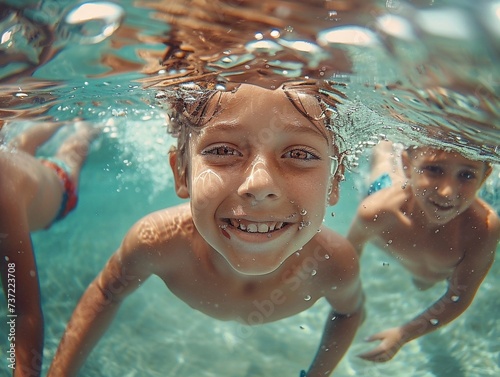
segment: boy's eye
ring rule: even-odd
[[[240,153],[233,148],[223,145],[212,148],[207,149],[202,151],[203,156],[204,155],[210,155],[229,156],[241,156],[241,153]]]
[[[287,152],[282,157],[289,158],[297,159],[302,160],[315,160],[319,159],[319,157],[312,153],[308,151],[301,149],[294,149]]]
[[[442,168],[438,166],[434,165],[428,165],[423,167],[420,169],[420,172],[427,172],[436,175],[442,175],[444,172]]]
[[[476,178],[476,174],[474,172],[470,171],[463,171],[462,173],[461,171],[459,175],[461,179],[466,180],[471,180]]]

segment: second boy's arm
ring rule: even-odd
[[[365,360],[382,362],[391,359],[405,343],[431,332],[451,322],[463,313],[472,302],[477,291],[493,263],[496,245],[498,241],[498,237],[492,237],[481,244],[476,244],[477,249],[468,251],[450,278],[448,288],[444,295],[437,301],[414,319],[401,326],[385,330],[370,337],[368,341],[380,340],[381,342],[376,348],[359,356]]]
[[[72,315],[57,351],[48,374],[51,377],[68,377],[75,376],[96,344],[110,325],[123,299],[132,292],[152,274],[148,268],[149,262],[146,257],[146,247],[137,242],[137,238],[133,227],[118,250],[110,259],[102,271],[89,286],[80,300]]]
[[[348,232],[347,238],[354,248],[360,257],[367,242],[376,234],[378,230],[376,227],[381,225],[381,221],[374,221],[377,217],[378,203],[372,199],[377,196],[377,192],[370,197],[361,202],[357,210],[357,212]]]

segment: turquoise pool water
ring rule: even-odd
[[[158,376],[294,376],[311,361],[316,349],[328,309],[326,302],[320,301],[310,310],[288,319],[267,325],[252,327],[217,321],[193,310],[170,293],[159,279],[152,278],[125,301],[111,327],[92,353],[79,375],[87,377]],[[128,228],[141,217],[154,210],[179,203],[171,185],[171,173],[166,158],[167,147],[171,141],[164,133],[163,123],[149,120],[147,135],[143,131],[144,123],[124,123],[116,125],[115,132],[106,134],[96,143],[82,172],[79,206],[71,215],[48,230],[34,233],[33,238],[39,271],[46,324],[45,331],[44,372],[48,368],[73,308],[85,289],[117,247]],[[444,292],[444,284],[422,293],[415,289],[405,271],[374,247],[369,247],[362,256],[362,275],[367,297],[367,319],[359,331],[350,349],[334,375],[342,377],[353,376],[480,377],[497,376],[500,371],[499,346],[500,323],[496,315],[500,309],[500,267],[495,264],[480,289],[473,303],[463,315],[446,327],[406,345],[391,362],[375,364],[356,358],[357,354],[369,348],[363,339],[374,332],[409,319]],[[350,173],[342,184],[340,201],[335,207],[329,207],[326,218],[327,225],[345,235],[360,196],[360,173]],[[124,147],[125,140],[141,141],[141,145],[150,147],[136,147],[131,143]],[[6,312],[5,300],[0,300],[0,311]],[[0,332],[6,333],[6,323],[1,323]],[[2,338],[1,351],[5,353],[5,343]],[[0,368],[7,370],[4,359]]]
[[[69,120],[77,116],[105,125],[105,133],[94,144],[81,176],[80,201],[76,210],[64,220],[48,230],[33,233],[42,294],[45,325],[44,376],[72,311],[85,289],[117,247],[128,228],[141,217],[154,210],[179,203],[172,186],[167,152],[172,140],[166,135],[161,111],[154,106],[151,93],[145,94],[136,79],[142,75],[132,72],[108,72],[101,63],[90,64],[111,46],[98,44],[85,46],[71,46],[35,71],[34,75],[52,80],[64,75],[65,81],[56,89],[39,88],[30,92],[30,96],[45,100],[34,101],[25,107],[47,106],[47,114],[61,120]],[[159,279],[152,278],[125,301],[111,327],[87,360],[79,375],[84,377],[215,376],[241,377],[296,376],[309,365],[316,350],[328,309],[322,300],[308,311],[279,322],[250,328],[236,324],[217,321],[193,310],[170,293]],[[383,377],[487,377],[500,375],[500,271],[499,264],[495,263],[467,311],[448,326],[408,344],[389,363],[375,364],[363,361],[355,356],[372,346],[364,343],[365,336],[410,319],[444,292],[445,283],[422,293],[415,289],[405,271],[374,247],[370,247],[363,253],[362,276],[367,297],[367,318],[334,375],[339,377],[358,376]],[[359,171],[349,172],[341,186],[341,198],[337,205],[328,209],[325,223],[342,234],[346,233],[360,197],[360,180],[366,159],[361,158]],[[125,1],[121,3],[129,12],[128,23],[147,33],[161,30],[161,23],[144,21],[150,19],[138,8],[131,9],[132,2]],[[498,169],[488,184],[492,204],[498,209],[497,189],[499,180]],[[119,49],[113,46],[113,54],[131,61],[136,51],[129,45]],[[31,124],[9,118],[12,133]],[[18,92],[19,83],[3,84],[2,93]],[[70,3],[46,1],[42,10],[54,12],[57,4]],[[0,355],[6,355],[7,338],[0,337]],[[0,375],[8,372],[6,359],[1,357]],[[360,96],[359,82],[353,80],[353,96]],[[381,107],[386,103],[367,97],[369,103]],[[0,321],[0,334],[7,334],[7,323]],[[0,313],[6,313],[6,302],[0,299]],[[144,43],[143,48],[159,49],[160,45]],[[457,129],[457,135],[468,136],[467,130]],[[415,105],[408,114],[413,114],[419,106]],[[493,84],[498,84],[498,76],[493,76]],[[54,103],[49,99],[57,93]]]

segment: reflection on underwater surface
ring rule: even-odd
[[[179,202],[172,191],[166,155],[170,141],[164,134],[161,111],[154,101],[155,90],[143,91],[141,84],[164,83],[166,73],[188,81],[199,75],[213,76],[223,87],[243,78],[259,77],[259,83],[275,83],[304,75],[331,76],[343,93],[338,121],[352,133],[352,149],[383,137],[449,145],[473,156],[499,162],[499,3],[494,1],[469,2],[430,2],[421,6],[400,1],[231,2],[224,19],[216,2],[148,2],[122,1],[107,9],[116,15],[97,19],[109,21],[111,29],[89,20],[89,28],[51,28],[55,21],[77,9],[75,0],[62,1],[1,1],[0,83],[0,120],[22,128],[22,119],[72,121],[76,116],[106,125],[106,137],[90,157],[82,176],[81,201],[77,212],[51,230],[34,234],[46,321],[45,371],[48,367],[75,303],[117,246],[126,230],[144,214]],[[244,330],[237,324],[220,323],[193,312],[163,288],[161,281],[147,281],[150,290],[132,296],[124,305],[115,323],[82,370],[83,376],[213,376],[223,372],[233,376],[295,375],[310,362],[318,341],[326,308],[320,302],[313,310],[275,324]],[[363,278],[367,292],[369,317],[336,375],[473,377],[496,376],[500,371],[497,342],[500,326],[497,319],[500,271],[495,264],[470,309],[452,324],[405,347],[394,361],[376,366],[356,359],[356,354],[364,351],[363,337],[419,312],[423,303],[439,295],[442,285],[431,292],[416,292],[404,272],[395,265],[386,266],[384,256],[375,249],[362,262],[380,269]],[[359,197],[354,187],[355,174],[344,183],[340,202],[334,209],[335,215],[325,223],[345,235]],[[192,54],[192,65],[179,67],[177,57]],[[201,33],[191,32],[204,18],[209,27]],[[488,189],[495,195],[499,179],[498,170]],[[103,40],[83,37],[106,31]],[[244,29],[234,26],[234,20],[245,20]],[[209,30],[219,31],[212,40],[206,36]],[[165,54],[164,42],[175,48]],[[1,352],[5,354],[6,339],[1,340]],[[2,323],[0,334],[7,334],[6,323]],[[178,33],[167,34],[170,23]],[[158,66],[158,58],[164,58],[165,66]],[[5,313],[5,303],[1,299],[0,310]],[[332,9],[323,9],[325,3],[333,4]],[[198,8],[204,12],[186,12]]]
[[[4,82],[15,84],[20,93],[28,94],[24,99],[24,108],[34,94],[27,76],[43,81],[64,82],[68,88],[80,88],[74,95],[78,98],[91,90],[122,78],[126,82],[147,76],[147,85],[163,86],[202,77],[222,89],[243,81],[265,86],[278,86],[280,82],[300,78],[332,78],[346,98],[339,107],[339,122],[352,129],[358,143],[385,136],[418,142],[436,143],[463,151],[481,159],[498,160],[499,93],[498,1],[479,1],[473,6],[466,1],[417,2],[389,1],[276,1],[260,2],[202,1],[134,2],[130,0],[119,3],[125,11],[124,19],[120,7],[105,8],[116,13],[83,21],[62,33],[58,31],[70,22],[67,16],[82,10],[74,2],[30,1],[31,6],[18,11],[4,6],[1,25],[3,32],[2,47],[4,63],[0,72]],[[77,109],[94,101],[90,98],[83,102],[71,101],[66,90],[53,92],[65,108]],[[52,116],[61,119],[75,115],[54,111]],[[104,111],[85,116],[101,118],[111,115]],[[57,15],[56,28],[48,20]],[[36,27],[40,28],[39,35],[32,30]]]

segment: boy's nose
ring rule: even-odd
[[[457,183],[452,180],[448,179],[446,180],[442,180],[437,188],[437,190],[440,196],[445,197],[449,199],[452,199],[455,194],[456,196],[457,186],[458,188]]]
[[[238,189],[238,194],[241,196],[245,196],[254,198],[254,200],[261,201],[267,199],[273,199],[281,196],[281,190],[277,184],[276,177],[273,177],[271,169],[267,165],[264,159],[260,158],[257,158],[248,169],[248,172],[244,181]]]

